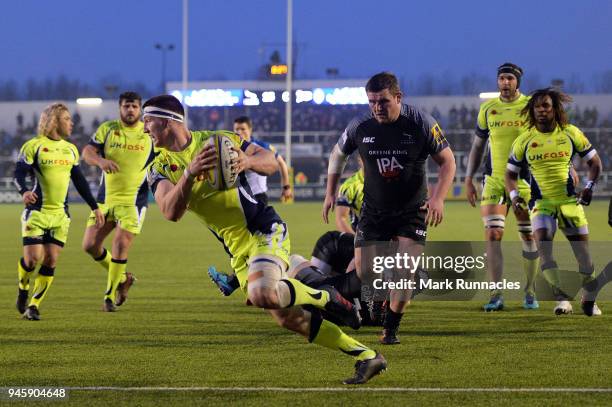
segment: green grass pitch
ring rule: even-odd
[[[240,294],[225,299],[217,292],[205,273],[209,264],[226,271],[230,265],[221,246],[195,217],[188,214],[179,224],[165,221],[154,204],[149,209],[144,229],[131,250],[128,267],[138,278],[126,304],[113,314],[100,312],[107,275],[79,248],[88,211],[82,204],[70,207],[73,219],[68,242],[58,263],[55,282],[41,308],[41,322],[22,321],[14,306],[16,291],[16,263],[21,254],[20,205],[4,205],[0,207],[1,232],[0,241],[0,386],[119,387],[219,387],[223,390],[162,391],[158,390],[71,390],[68,405],[206,405],[214,402],[247,405],[293,404],[298,405],[438,405],[442,403],[480,405],[612,405],[612,393],[544,392],[449,392],[416,391],[392,392],[357,391],[283,392],[251,389],[267,387],[300,388],[342,387],[340,380],[352,374],[353,360],[341,353],[307,344],[303,338],[278,328],[264,312],[244,305]],[[377,329],[367,327],[353,333],[359,340],[382,351],[390,364],[387,372],[368,383],[367,389],[386,388],[610,388],[612,381],[612,302],[599,303],[605,315],[594,319],[582,316],[575,302],[576,314],[565,317],[552,316],[552,303],[542,303],[540,311],[524,311],[518,302],[508,304],[508,311],[488,315],[480,311],[481,302],[417,302],[406,312],[400,334],[402,345],[382,348],[376,342]],[[292,251],[309,256],[318,235],[332,227],[321,223],[319,202],[276,206],[290,228]],[[481,240],[483,233],[479,213],[463,202],[448,202],[443,225],[430,231],[430,240]],[[611,241],[612,229],[607,226],[607,201],[595,201],[587,210],[593,240]],[[507,239],[517,240],[515,224],[511,216],[507,228]],[[229,391],[230,387],[252,388]]]

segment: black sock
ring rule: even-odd
[[[389,307],[386,312],[385,319],[383,325],[384,329],[392,330],[396,330],[399,328],[400,322],[403,316],[403,313],[397,313],[393,311]]]

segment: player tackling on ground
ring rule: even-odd
[[[321,317],[319,309],[323,309],[337,316],[350,326],[359,327],[358,311],[331,287],[321,290],[313,289],[296,280],[286,276],[290,246],[287,228],[274,209],[253,198],[243,172],[248,169],[268,176],[279,169],[273,153],[239,138],[235,133],[223,132],[235,144],[238,157],[235,163],[239,176],[236,187],[223,191],[214,190],[206,180],[208,171],[215,167],[217,153],[208,142],[214,131],[189,131],[184,123],[184,110],[178,99],[169,95],[161,95],[148,100],[143,106],[145,132],[149,133],[155,146],[160,150],[149,172],[149,182],[160,210],[168,220],[178,221],[188,209],[205,223],[231,256],[231,266],[239,280],[241,289],[253,305],[267,310],[281,326],[305,336],[311,342],[349,354],[357,360],[355,375],[343,382],[347,384],[362,384],[386,368],[386,361],[381,355],[342,332],[339,327]],[[303,306],[310,306],[308,312]]]
[[[82,242],[83,249],[107,272],[107,282],[102,311],[112,312],[126,301],[128,291],[134,281],[134,276],[126,270],[129,250],[135,236],[140,233],[145,218],[148,196],[148,185],[146,181],[146,171],[154,156],[152,143],[150,137],[144,133],[143,124],[140,120],[141,112],[141,98],[136,92],[125,92],[120,95],[119,102],[120,119],[102,123],[83,150],[82,155],[86,163],[97,166],[103,171],[96,201],[106,218],[106,224],[101,228],[94,227],[94,216],[90,215]],[[110,253],[104,246],[104,240],[114,230],[115,232]]]
[[[355,262],[357,271],[362,274],[370,271],[368,265],[361,265],[362,247],[369,243],[394,240],[398,241],[400,252],[413,256],[421,256],[426,238],[427,225],[436,226],[442,221],[444,201],[455,174],[455,159],[438,123],[429,115],[413,107],[402,103],[402,95],[397,78],[392,73],[382,72],[369,79],[366,88],[371,113],[352,121],[342,135],[330,155],[326,195],[322,213],[324,221],[328,223],[328,214],[337,201],[339,180],[349,155],[357,150],[363,162],[364,170],[364,199],[355,239]],[[390,307],[386,312],[381,344],[398,344],[397,331],[411,294],[405,290],[390,290]],[[439,167],[438,182],[434,187],[431,197],[427,198],[426,160],[429,155]]]
[[[545,278],[551,285],[557,301],[554,311],[556,315],[572,313],[572,306],[559,278],[558,267],[553,257],[552,244],[558,225],[570,242],[578,263],[583,287],[588,295],[589,285],[593,280],[594,267],[588,248],[588,226],[582,205],[589,205],[592,197],[592,191],[602,170],[601,160],[589,141],[579,129],[569,123],[563,104],[572,101],[568,96],[557,90],[550,88],[535,91],[523,111],[528,123],[528,130],[520,135],[512,146],[505,177],[506,187],[510,193],[513,209],[520,216],[525,217],[527,213],[524,200],[518,192],[518,174],[523,165],[527,164],[531,173],[531,198],[529,202],[529,209],[541,263],[540,267]],[[577,193],[571,171],[571,160],[575,153],[587,162],[589,169],[587,182],[583,189]],[[589,316],[602,314],[592,298],[586,298],[581,302],[584,313]]]
[[[489,144],[486,158],[480,211],[485,228],[485,235],[487,242],[487,271],[492,282],[501,282],[503,275],[503,258],[501,244],[504,232],[505,221],[511,201],[505,190],[504,174],[512,142],[526,129],[524,117],[520,113],[530,99],[519,91],[523,70],[517,65],[507,62],[497,68],[497,85],[501,96],[484,102],[480,107],[476,131],[468,161],[465,182],[466,192],[469,203],[474,207],[477,199],[477,194],[473,182],[473,177],[481,163],[488,139]],[[539,306],[535,296],[535,280],[537,273],[537,248],[533,239],[531,224],[527,213],[516,213],[518,231],[523,243],[523,268],[526,276],[525,295],[523,305],[525,309],[537,309]],[[502,310],[504,306],[501,289],[491,290],[489,302],[483,306],[486,312]],[[517,191],[523,199],[527,200],[530,194],[527,168],[520,171],[520,177],[517,182]]]

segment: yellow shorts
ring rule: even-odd
[[[231,259],[230,263],[240,284],[241,290],[247,295],[248,275],[250,261],[257,256],[265,256],[269,258],[275,258],[285,265],[285,269],[289,265],[290,245],[290,241],[287,229],[284,223],[279,224],[275,223],[272,227],[271,232],[267,234],[259,233],[250,236],[248,251],[243,255],[235,256]]]
[[[539,216],[549,216],[556,219],[559,229],[572,229],[585,228],[588,224],[582,205],[577,204],[576,199],[572,197],[572,198],[556,200],[548,200],[544,199],[540,200],[536,200],[530,212],[530,216],[533,224],[535,218]]]
[[[113,222],[118,224],[120,228],[125,230],[137,236],[141,231],[145,219],[146,207],[142,207],[140,208],[134,205],[120,205],[98,204],[99,208],[105,216],[106,222]],[[86,227],[95,226],[95,215],[92,210],[89,216]]]
[[[31,245],[52,243],[63,247],[67,239],[71,220],[65,212],[46,213],[36,210],[25,209],[21,217],[23,245]]]
[[[483,186],[481,202],[481,206],[492,205],[511,205],[511,200],[505,188],[504,180],[499,178],[486,175],[483,181]],[[531,193],[529,184],[525,180],[519,179],[518,182],[518,191],[520,196],[527,202],[529,202]]]

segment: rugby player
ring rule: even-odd
[[[290,265],[287,274],[292,277],[313,288],[318,288],[331,285],[346,299],[359,299],[361,295],[361,281],[357,275],[354,265],[354,235],[337,231],[328,231],[319,238],[314,246],[311,259],[308,261],[301,256],[293,254],[290,258]],[[381,302],[362,301],[359,310],[363,325],[370,326],[381,326],[385,308]],[[216,270],[215,266],[210,266],[207,273],[223,295],[228,296],[240,287],[236,274],[227,274]]]
[[[354,234],[358,223],[363,201],[363,195],[364,175],[361,160],[357,160],[360,162],[360,169],[350,177],[345,180],[340,187],[338,198],[336,202],[335,217],[336,228],[341,232]]]
[[[442,221],[444,201],[455,174],[455,159],[438,123],[429,115],[412,106],[402,103],[402,95],[397,78],[391,73],[383,72],[373,76],[365,86],[371,111],[362,117],[354,119],[343,133],[330,155],[326,195],[322,212],[323,219],[327,224],[329,211],[334,208],[338,195],[338,182],[349,155],[357,149],[364,165],[364,200],[355,240],[355,261],[357,270],[363,281],[363,273],[371,272],[361,265],[361,248],[372,242],[396,240],[399,244],[399,251],[414,257],[422,255],[428,226],[437,226]],[[383,344],[398,344],[397,330],[411,294],[408,290],[391,290],[390,295],[390,307],[386,313],[383,332],[379,341]],[[426,160],[429,155],[439,167],[438,181],[431,197],[427,199]],[[397,278],[407,278],[408,274],[403,276],[396,270]],[[416,270],[402,270],[413,275]]]
[[[536,90],[522,111],[527,120],[528,130],[520,135],[513,143],[505,177],[506,186],[512,200],[513,210],[521,217],[527,216],[526,202],[518,190],[518,175],[523,165],[528,165],[531,176],[531,196],[528,205],[540,259],[540,267],[545,278],[551,285],[557,301],[554,311],[556,315],[567,314],[573,311],[569,296],[563,290],[559,276],[557,264],[553,256],[552,243],[558,226],[570,242],[579,267],[583,287],[588,295],[589,283],[593,282],[594,267],[588,248],[588,226],[582,205],[589,205],[592,198],[592,192],[602,169],[601,161],[596,151],[582,132],[576,126],[570,125],[563,104],[571,101],[570,97],[553,88]],[[587,184],[578,192],[571,171],[571,160],[576,153],[586,162],[589,168]],[[583,298],[582,309],[586,315],[600,315],[601,313],[593,298]]]
[[[22,215],[23,256],[18,263],[18,295],[16,303],[17,310],[27,320],[40,320],[39,308],[45,298],[54,279],[55,269],[58,258],[66,242],[71,221],[68,210],[67,199],[69,184],[71,179],[79,194],[92,209],[95,227],[103,227],[104,216],[99,208],[79,167],[79,155],[77,147],[67,140],[72,131],[73,123],[69,110],[64,104],[55,103],[46,107],[41,115],[38,127],[38,135],[25,143],[21,148],[16,165],[14,181],[26,207]],[[28,304],[30,278],[39,262],[41,265],[34,283],[33,293]],[[27,178],[32,176],[36,178],[32,189],[28,188]]]
[[[274,147],[268,143],[257,139],[252,136],[253,130],[252,122],[250,118],[246,116],[240,116],[234,120],[233,128],[234,132],[250,143],[260,146],[273,152],[277,161],[281,178],[281,201],[285,202],[291,200],[293,196],[288,169],[286,163],[281,155],[277,153]],[[263,201],[266,205],[268,204],[267,187],[267,176],[259,174],[250,170],[246,170],[246,177],[252,192],[256,198]]]
[[[103,300],[102,311],[113,312],[126,301],[128,292],[135,279],[132,273],[126,271],[129,250],[135,236],[140,233],[145,218],[148,196],[148,185],[146,179],[146,171],[154,157],[153,146],[150,137],[144,133],[144,126],[140,120],[141,112],[141,96],[134,92],[125,92],[119,96],[119,119],[103,122],[92,137],[88,145],[83,148],[82,155],[85,162],[90,165],[99,167],[102,171],[100,186],[97,196],[98,205],[106,219],[104,227],[98,229],[94,225],[95,219],[93,213],[90,215],[81,246],[107,273],[107,282]],[[104,240],[113,230],[115,231],[110,252],[104,246]]]
[[[356,329],[359,325],[359,317],[355,307],[330,286],[322,290],[313,289],[286,275],[289,258],[290,243],[287,227],[272,207],[253,198],[243,170],[252,170],[269,176],[279,168],[273,153],[228,132],[223,133],[234,142],[238,157],[235,161],[235,170],[240,173],[237,187],[221,191],[214,190],[207,181],[207,173],[216,166],[217,153],[208,141],[214,132],[202,131],[189,131],[184,124],[184,110],[179,100],[169,95],[160,95],[148,100],[143,106],[145,132],[151,136],[155,147],[161,149],[149,171],[149,182],[157,203],[164,217],[172,221],[178,221],[188,209],[205,223],[231,256],[231,265],[249,302],[257,307],[266,309],[281,326],[305,336],[309,341],[353,356],[356,360],[355,375],[345,380],[344,384],[362,384],[385,369],[386,362],[383,356],[342,332],[338,326],[322,318],[319,310],[324,309]]]
[[[468,161],[465,182],[467,198],[472,207],[476,206],[477,193],[473,182],[473,178],[481,163],[487,142],[488,146],[484,175],[480,210],[485,229],[485,237],[487,241],[487,269],[490,282],[501,282],[503,278],[503,257],[501,247],[501,242],[504,233],[505,221],[511,202],[504,185],[504,173],[511,146],[515,139],[526,129],[525,120],[520,113],[530,99],[519,91],[523,70],[517,65],[507,62],[497,68],[497,85],[501,96],[484,102],[480,107],[475,134]],[[535,309],[539,308],[535,293],[535,279],[537,275],[537,248],[533,238],[531,224],[527,213],[521,213],[516,217],[519,234],[523,245],[523,268],[526,276],[525,293],[523,304],[524,309]],[[504,304],[501,290],[493,289],[490,294],[490,301],[483,307],[486,312],[503,310]],[[522,169],[518,182],[517,190],[523,199],[527,200],[530,193],[528,181],[529,174],[526,169]]]

